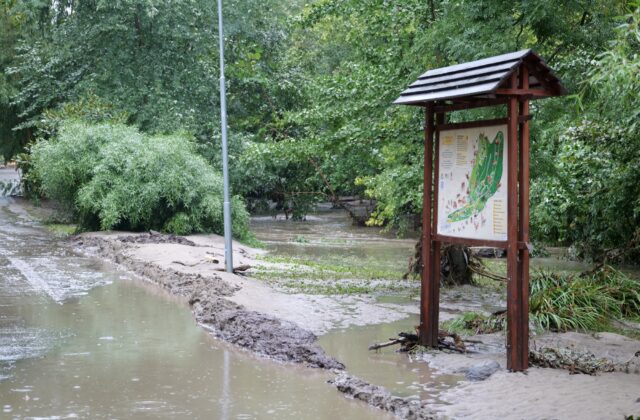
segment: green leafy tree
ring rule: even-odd
[[[180,234],[203,232],[223,233],[223,204],[221,176],[195,150],[195,144],[183,134],[157,136],[145,135],[132,127],[119,124],[89,124],[81,122],[64,122],[54,138],[37,142],[32,149],[32,165],[31,176],[36,178],[43,194],[61,203],[75,215],[84,229],[160,230]],[[248,214],[241,199],[236,196],[232,201],[234,235],[241,240],[248,237]]]
[[[575,245],[579,255],[588,258],[600,258],[606,249],[631,246],[639,232],[637,227],[640,223],[640,144],[640,100],[636,94],[640,86],[640,32],[639,27],[640,15],[637,5],[623,18],[611,47],[599,55],[588,75],[582,94],[582,109],[562,132],[554,149],[555,157],[551,175],[540,177],[533,187],[533,225],[538,236],[549,241]]]

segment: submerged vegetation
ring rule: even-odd
[[[303,258],[276,256],[267,255],[260,257],[260,262],[251,276],[267,282],[288,292],[301,292],[315,294],[343,295],[350,294],[383,293],[403,292],[415,290],[419,283],[415,281],[402,279],[402,271],[385,268],[378,268],[367,265],[367,261],[357,261],[346,258],[332,263],[326,263]]]

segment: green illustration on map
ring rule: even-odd
[[[500,130],[496,135],[492,142],[483,134],[479,134],[478,150],[469,180],[468,195],[465,205],[447,216],[447,222],[458,222],[469,218],[480,213],[484,209],[487,202],[498,190],[503,171],[504,135]]]

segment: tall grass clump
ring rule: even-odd
[[[141,133],[135,128],[119,124],[93,124],[69,121],[62,124],[56,136],[49,140],[43,140],[32,146],[32,172],[43,195],[58,201],[74,214],[83,229],[157,230],[179,234],[203,232],[223,233],[223,178],[198,154],[189,138],[183,135],[150,136]],[[241,199],[235,196],[232,201],[234,235],[241,239],[248,237],[248,214]]]
[[[640,318],[640,283],[624,274],[609,267],[606,267],[595,272],[581,275],[564,273],[538,272],[530,278],[530,310],[531,318],[540,328],[559,331],[576,330],[599,330],[607,328],[611,320],[625,318]]]

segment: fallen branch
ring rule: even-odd
[[[389,341],[381,343],[375,343],[368,347],[368,350],[376,350],[398,344],[401,346],[399,351],[406,352],[414,350],[419,344],[419,336],[416,334],[402,332],[398,334],[399,338],[389,338]],[[446,331],[439,331],[438,338],[438,349],[441,350],[452,351],[462,353],[469,353],[462,338],[457,334]]]
[[[192,264],[185,263],[181,261],[172,261],[172,264],[176,264],[189,267],[193,267],[200,264],[202,262],[200,261],[196,262]]]

